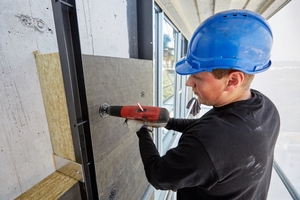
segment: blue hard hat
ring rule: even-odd
[[[183,75],[193,74],[205,71],[210,72],[214,69],[234,69],[242,71],[248,74],[255,74],[267,70],[271,65],[270,54],[273,41],[273,37],[271,29],[266,19],[254,12],[246,10],[228,10],[214,15],[205,20],[196,30],[193,35],[188,46],[187,55],[176,63],[176,73]]]

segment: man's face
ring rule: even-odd
[[[224,92],[224,90],[226,86],[226,79],[225,77],[221,79],[216,79],[211,73],[207,72],[200,72],[202,73],[194,74],[190,75],[185,85],[191,87],[195,95],[198,96],[200,103],[210,106],[218,106],[223,104],[222,96]]]

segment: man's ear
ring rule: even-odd
[[[234,71],[230,73],[227,77],[227,81],[226,90],[229,91],[233,90],[238,87],[243,83],[244,79],[244,73],[243,73],[239,71]]]

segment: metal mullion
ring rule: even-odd
[[[81,195],[83,199],[98,199],[98,195],[97,186],[91,141],[91,136],[89,122],[87,103],[84,82],[81,52],[77,18],[75,0],[65,1],[52,0],[52,4],[58,44],[60,58],[67,103],[70,125],[71,130],[76,162],[81,164],[83,169],[84,183],[80,183]]]
[[[156,80],[157,86],[156,84],[157,92],[157,106],[161,106],[163,105],[162,98],[162,92],[163,94],[162,87],[162,81],[163,77],[162,74],[162,70],[163,62],[162,64],[163,56],[163,38],[162,29],[163,15],[165,15],[161,12],[159,13],[157,13],[157,27],[156,25],[157,31],[157,53],[156,51],[157,59],[156,75],[157,81]],[[157,129],[156,139],[157,148],[160,153],[162,153],[162,129]]]
[[[180,102],[181,104],[180,97],[181,99],[180,94],[182,91],[181,81],[181,77],[176,74],[176,70],[175,72],[175,86],[174,91],[175,99],[174,103],[175,109],[175,117],[181,118],[180,117]],[[174,48],[176,53],[175,56],[175,62],[176,62],[180,59],[181,51],[181,39],[182,35],[181,34],[177,32],[176,35],[176,41],[175,46]]]

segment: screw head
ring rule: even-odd
[[[116,196],[117,191],[114,187],[113,189],[111,189],[109,197],[110,200],[114,200]]]
[[[146,94],[145,90],[142,90],[141,93],[141,97],[144,98]]]

